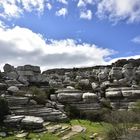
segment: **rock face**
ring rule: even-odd
[[[7,96],[5,97],[8,102],[11,112],[11,113],[19,116],[22,115],[29,116],[27,115],[31,116],[40,117],[44,119],[42,120],[49,121],[67,121],[68,118],[67,117],[65,113],[66,112],[61,111],[57,109],[56,110],[54,106],[48,107],[47,105],[43,106],[45,105],[41,105],[33,104],[31,105],[29,97],[12,96]],[[51,101],[50,102],[51,104]],[[57,107],[57,104],[56,105]]]
[[[107,66],[98,66],[87,68],[60,69],[49,70],[41,73],[40,67],[36,66],[29,65],[19,66],[16,68],[6,63],[4,67],[4,73],[0,72],[0,95],[6,98],[9,104],[10,109],[12,114],[19,116],[28,116],[41,117],[45,121],[63,121],[67,120],[67,117],[64,108],[68,105],[77,110],[81,113],[87,112],[91,112],[100,111],[102,108],[102,103],[109,100],[112,109],[119,109],[129,110],[133,108],[136,101],[140,99],[140,59],[136,60],[137,61],[131,60],[121,60],[111,65]],[[38,105],[31,97],[27,96],[27,92],[30,86],[36,86],[40,88],[46,92],[49,96],[50,101],[46,101],[46,105]],[[13,96],[10,95],[6,95],[10,92],[15,93],[19,92],[18,96],[13,94]],[[19,94],[23,92],[25,94]],[[19,117],[19,118],[21,122],[21,118]]]
[[[106,97],[110,99],[112,108],[115,109],[127,109],[125,110],[131,109],[133,108],[134,102],[140,98],[140,88],[125,87],[121,87],[119,88],[108,88],[106,91]]]
[[[63,105],[64,102],[65,106],[67,104],[71,106],[72,107],[73,107],[78,110],[82,112],[81,113],[94,111],[100,109],[100,104],[98,103],[99,101],[98,96],[94,93],[83,93],[82,91],[74,89],[63,89],[56,91],[57,95],[57,99],[59,103],[60,101]]]
[[[30,85],[41,86],[48,86],[49,83],[47,77],[46,79],[45,75],[42,75],[41,72],[40,67],[36,66],[29,65],[19,66],[16,68],[15,68],[9,64],[5,64],[4,68],[5,76],[8,80],[16,80],[22,84],[24,84],[26,86]]]
[[[123,78],[122,72],[122,68],[120,67],[112,67],[112,68],[109,74],[110,79],[114,80],[118,80]]]
[[[15,70],[14,66],[12,66],[9,64],[5,64],[3,68],[5,73],[13,72]]]
[[[39,129],[43,128],[43,124],[44,120],[43,119],[39,117],[29,116],[19,115],[21,116],[7,116],[5,120],[4,121],[5,125],[9,127],[9,128],[13,127],[11,128],[15,127],[16,128],[21,127],[22,129],[31,130],[35,129]]]

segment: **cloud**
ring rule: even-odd
[[[91,20],[92,18],[92,11],[90,10],[83,10],[85,11],[81,11],[80,14],[80,18],[85,19]]]
[[[44,10],[45,0],[1,0],[0,3],[0,9],[1,7],[0,13],[0,17],[11,19],[12,18],[19,18],[24,12],[28,12],[37,11],[38,13],[42,13]]]
[[[56,0],[59,2],[66,5],[68,4],[68,1],[66,0]]]
[[[49,3],[47,3],[46,6],[48,10],[51,10],[52,9],[52,5]]]
[[[140,44],[140,36],[137,36],[131,40],[133,42],[137,44]]]
[[[126,20],[128,24],[129,23],[140,22],[140,0],[99,0],[99,2],[97,4],[97,14],[96,12],[97,16],[101,19],[105,19],[104,18],[108,19],[113,22],[117,23],[119,21]]]
[[[86,7],[88,3],[89,4],[94,4],[95,2],[95,0],[79,0],[77,6],[78,7]]]
[[[111,49],[103,48],[99,47],[94,44],[82,43],[82,44],[77,42],[77,41],[71,39],[61,40],[55,40],[51,39],[51,40],[44,39],[42,35],[33,32],[29,29],[17,26],[11,29],[4,29],[0,28],[0,60],[1,68],[5,63],[9,63],[15,66],[27,64],[38,65],[45,69],[52,68],[69,67],[73,67],[90,66],[102,64],[106,64],[105,58],[109,56],[114,54],[114,51],[110,50]]]
[[[56,15],[59,16],[63,16],[64,17],[68,14],[68,10],[65,8],[61,8],[60,10],[56,11]]]

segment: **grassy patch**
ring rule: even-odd
[[[102,122],[102,123],[97,122],[93,122],[86,120],[80,120],[76,119],[78,120],[71,120],[70,123],[61,123],[61,125],[68,125],[72,126],[76,125],[80,125],[86,128],[86,131],[78,134],[78,135],[73,136],[71,139],[72,140],[89,140],[89,136],[95,133],[98,133],[100,137],[104,136],[104,132],[105,133],[107,128],[110,127],[110,124]],[[61,138],[57,136],[54,135],[56,134],[52,134],[47,132],[42,132],[44,133],[31,133],[28,137],[29,140],[40,140],[38,139],[43,140],[60,140]],[[10,136],[12,137],[0,138],[0,140],[25,140],[27,139],[21,138],[17,138],[14,136]]]

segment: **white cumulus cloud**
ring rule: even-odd
[[[21,16],[25,11],[29,12],[36,11],[39,13],[42,13],[44,10],[45,0],[0,0],[0,9],[1,7],[0,16],[2,17],[11,19],[9,18],[17,18]]]
[[[5,63],[9,63],[16,66],[21,65],[27,64],[38,65],[46,69],[48,68],[73,67],[90,66],[102,64],[106,64],[105,58],[108,57],[114,53],[115,52],[109,49],[99,47],[94,44],[83,43],[81,44],[76,41],[71,39],[61,40],[47,40],[42,37],[42,35],[33,32],[29,29],[17,26],[11,29],[6,29],[0,28],[0,66],[2,67]]]
[[[88,3],[89,4],[94,4],[95,2],[95,0],[79,0],[77,6],[80,7],[86,7]]]
[[[85,11],[81,11],[80,14],[80,18],[85,19],[91,20],[92,18],[92,11],[90,10],[83,10]]]
[[[56,0],[59,2],[63,4],[67,4],[66,5],[68,4],[68,0]]]
[[[68,10],[65,8],[61,8],[60,10],[56,11],[56,15],[59,16],[63,16],[64,17],[68,14]]]
[[[135,43],[140,44],[140,36],[136,36],[136,37],[131,40],[131,41]]]
[[[125,20],[129,23],[138,22],[140,22],[140,0],[100,0],[97,5],[97,16],[102,19],[102,18],[106,18],[113,22],[117,23],[118,21]]]

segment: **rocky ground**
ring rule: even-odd
[[[65,122],[69,121],[69,111],[72,111],[65,108],[70,107],[74,111],[87,116],[92,113],[97,114],[95,113],[99,111],[107,105],[111,110],[129,111],[133,109],[137,101],[140,100],[140,64],[138,60],[134,61],[131,60],[127,61],[121,60],[109,66],[101,66],[89,68],[79,69],[75,68],[71,69],[51,70],[45,71],[41,73],[40,67],[36,66],[28,65],[15,67],[9,64],[5,64],[3,68],[5,72],[0,72],[0,96],[6,100],[10,109],[9,114],[5,116],[4,123],[7,127],[22,129],[27,129],[31,130],[42,129],[44,122],[48,121],[55,122]],[[76,133],[72,131],[63,138],[68,137]],[[37,89],[33,89],[33,87],[37,87]],[[72,130],[76,128],[71,127]],[[63,132],[63,128],[61,131]]]

